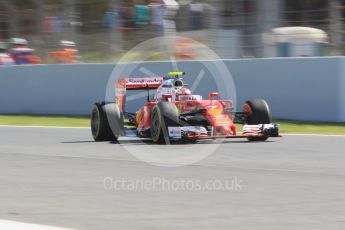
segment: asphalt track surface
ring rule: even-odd
[[[288,136],[263,143],[248,143],[244,141],[232,140],[221,144],[213,154],[201,161],[188,166],[174,167],[159,167],[139,160],[130,154],[122,145],[139,145],[145,152],[152,143],[126,139],[121,144],[111,143],[93,143],[88,129],[27,128],[15,127],[0,127],[0,219],[79,229],[196,229],[260,229],[265,230],[290,229],[338,229],[345,230],[345,136]],[[105,189],[104,178],[122,179],[136,181],[149,181],[153,178],[163,178],[167,183],[183,179],[194,183],[213,180],[227,181],[236,179],[240,187],[232,190],[201,190],[127,189]],[[197,144],[201,148],[212,143]]]

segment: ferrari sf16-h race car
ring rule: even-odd
[[[272,119],[269,107],[265,100],[260,99],[248,100],[243,106],[243,111],[239,112],[234,111],[234,102],[231,100],[219,100],[219,92],[211,92],[206,100],[199,95],[193,95],[184,83],[181,76],[185,74],[184,72],[169,72],[168,77],[130,78],[123,78],[116,82],[116,98],[115,102],[107,102],[95,103],[92,110],[91,119],[91,129],[93,137],[95,141],[117,141],[120,136],[128,134],[128,129],[134,130],[137,136],[145,138],[151,138],[154,143],[165,144],[169,144],[172,142],[182,142],[186,141],[193,142],[203,139],[230,138],[246,138],[250,141],[264,141],[271,137],[279,137],[279,129],[278,125],[272,124]],[[126,98],[126,90],[151,90],[156,88],[156,92],[152,100],[148,95],[147,102],[136,113],[132,113],[125,111]],[[243,123],[243,128],[242,132],[238,132],[234,123]]]

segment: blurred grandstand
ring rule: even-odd
[[[345,0],[177,0],[178,5],[173,14],[166,11],[175,0],[5,0],[0,0],[0,41],[5,41],[13,37],[25,38],[45,63],[51,62],[48,53],[57,49],[62,40],[75,42],[83,61],[102,62],[116,61],[123,54],[137,44],[150,38],[174,34],[191,38],[206,44],[214,50],[223,58],[235,58],[287,56],[343,55],[345,51],[344,46],[344,33]],[[177,45],[180,50],[192,45],[179,41]],[[294,29],[275,30],[280,27],[297,27]],[[164,55],[155,55],[154,59],[165,59]],[[294,48],[288,51],[289,43],[293,43]],[[169,29],[166,20],[174,21],[174,25],[169,24]],[[293,36],[297,33],[302,36]]]

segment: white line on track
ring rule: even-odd
[[[75,127],[59,126],[38,126],[22,125],[0,125],[0,129],[1,127],[10,128],[46,128],[50,129],[48,128],[55,129],[89,129],[89,127]]]
[[[12,221],[6,220],[0,220],[0,229],[5,230],[73,230],[71,229],[63,228],[51,226],[41,225],[26,223]]]
[[[345,137],[345,135],[344,135],[338,134],[340,135],[335,134],[331,135],[333,134],[292,134],[294,133],[284,134],[284,133],[281,135],[286,136],[306,136],[321,137]]]
[[[4,127],[5,128],[38,128],[57,129],[91,129],[88,127],[76,127],[58,126],[54,126],[32,125],[0,125],[0,128]],[[286,136],[303,136],[322,137],[345,137],[345,135],[337,134],[312,134],[294,133],[282,133],[283,137]]]
[[[60,129],[91,129],[88,127],[76,127],[58,126],[39,126],[21,125],[0,125],[0,129],[1,127],[10,128],[35,128]],[[284,137],[285,136],[304,136],[323,137],[345,137],[345,135],[340,135],[342,134],[337,135],[327,134],[295,134],[291,133],[287,134],[285,133],[280,134]]]

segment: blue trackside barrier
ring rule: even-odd
[[[319,58],[283,58],[223,60],[231,73],[236,89],[236,101],[238,109],[241,109],[240,105],[247,99],[260,98],[266,99],[271,108],[274,118],[313,121],[345,122],[345,57],[321,57]],[[115,64],[77,64],[73,65],[45,65],[0,67],[0,114],[43,114],[66,115],[88,115],[94,102],[104,100],[107,83]],[[164,76],[170,71],[174,71],[171,62],[146,62],[142,63],[120,64],[126,67],[133,67],[133,71],[127,74],[133,76],[146,76],[142,70],[146,69],[160,76]],[[195,61],[177,61],[178,70],[187,72],[185,80],[189,85],[193,84],[203,68],[203,63]],[[203,78],[194,93],[207,97],[208,92],[218,90],[209,70],[205,69]],[[132,100],[127,103],[127,110],[134,111],[142,104],[146,96],[139,99],[132,98],[134,92],[130,92],[128,96]],[[214,60],[207,63],[217,64],[221,60]]]

